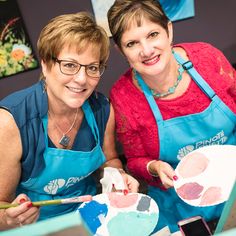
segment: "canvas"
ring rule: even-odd
[[[33,52],[22,18],[16,0],[0,0],[0,79],[5,77],[36,68],[38,67],[38,62]]]
[[[194,0],[171,0],[173,1],[167,0],[155,0],[160,2],[166,14],[171,21],[176,21],[185,19],[193,17],[195,13],[194,8]],[[104,28],[107,33],[109,37],[111,37],[111,33],[109,29],[107,17],[107,12],[114,2],[116,0],[91,0],[95,17],[97,24],[98,24]]]
[[[182,20],[193,17],[195,13],[194,6],[194,0],[171,0],[173,1],[165,0],[159,0],[166,14],[171,21],[177,21]]]

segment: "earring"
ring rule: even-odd
[[[46,93],[47,92],[46,79],[47,78],[43,77],[41,79],[43,82],[43,93]]]

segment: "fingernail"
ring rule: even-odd
[[[123,190],[124,195],[127,195],[129,191],[126,189]]]
[[[28,208],[31,208],[33,206],[32,202],[29,202],[27,205]]]
[[[173,180],[177,181],[178,179],[178,178],[175,174],[173,177]]]
[[[23,198],[19,200],[20,205],[21,204],[27,201],[26,200],[26,199]]]

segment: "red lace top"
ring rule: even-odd
[[[137,177],[146,180],[150,185],[160,186],[159,179],[151,177],[146,168],[147,163],[152,160],[158,159],[159,153],[159,143],[157,126],[155,119],[143,93],[135,87],[132,81],[132,74],[130,68],[113,86],[110,93],[110,98],[115,111],[117,137],[122,144],[127,161],[127,167],[132,174]],[[195,68],[216,93],[235,114],[236,112],[236,72],[231,65],[220,51],[207,43],[197,42],[199,43],[187,43],[176,45],[183,48],[187,53]],[[192,80],[184,94],[177,98],[165,100],[155,99],[162,114],[164,120],[180,116],[201,112],[209,105],[210,101],[209,99]]]

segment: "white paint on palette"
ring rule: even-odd
[[[235,170],[236,162],[236,145],[212,145],[210,146],[206,146],[195,150],[186,155],[179,163],[175,170],[178,180],[174,182],[174,186],[177,193],[182,200],[191,205],[196,206],[209,206],[218,204],[223,202],[228,199],[233,186],[236,180],[236,174]]]

